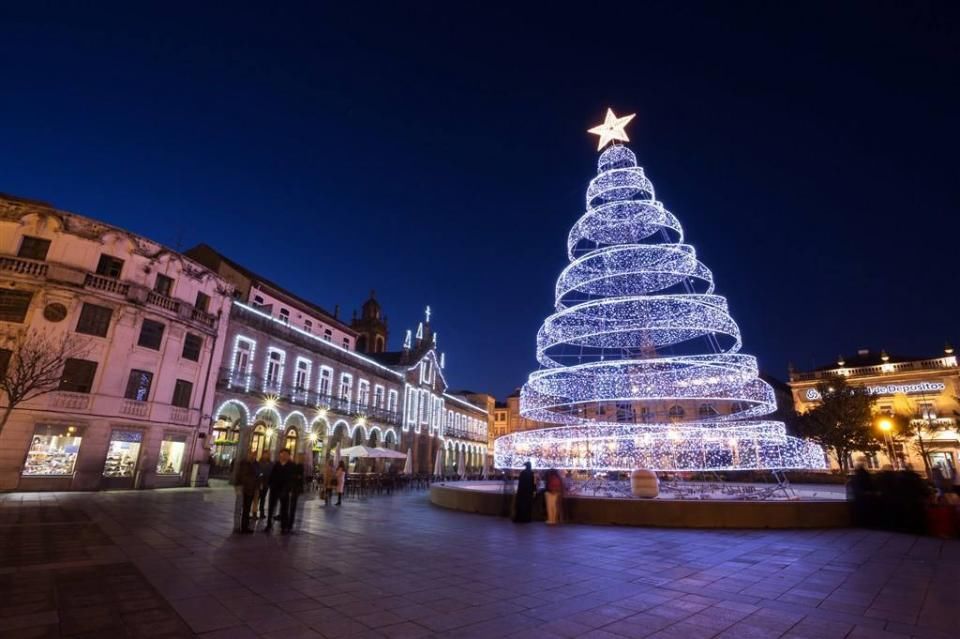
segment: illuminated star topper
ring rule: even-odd
[[[605,145],[612,141],[630,141],[625,131],[625,127],[636,115],[632,114],[618,118],[609,107],[606,114],[605,120],[602,124],[588,130],[588,132],[599,136],[598,147],[598,151],[603,149]]]

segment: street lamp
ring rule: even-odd
[[[878,421],[878,426],[884,434],[884,438],[887,446],[887,453],[892,465],[894,469],[899,470],[897,460],[894,455],[891,434],[893,426],[892,420],[888,418],[883,418]]]

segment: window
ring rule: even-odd
[[[74,426],[58,426],[36,425],[22,472],[22,476],[69,476],[73,474],[77,455],[82,439],[80,430]]]
[[[179,436],[165,436],[161,444],[156,473],[159,475],[177,475],[181,472],[186,444],[186,437],[181,435]]]
[[[298,357],[296,362],[295,381],[294,380],[295,390],[304,394],[309,390],[310,376],[311,362],[304,358]]]
[[[351,402],[352,392],[352,376],[342,372],[340,383],[339,398],[347,402]]]
[[[343,348],[349,350],[350,346],[350,342],[348,338],[343,338],[343,342],[342,344]]]
[[[33,293],[28,291],[9,289],[0,289],[0,321],[5,322],[23,323],[30,305]]]
[[[367,407],[369,403],[369,382],[366,380],[359,380],[357,397],[358,405],[363,408]]]
[[[244,339],[238,336],[235,341],[231,373],[231,384],[242,385],[249,392],[252,375],[250,373],[255,346],[254,342]]]
[[[679,419],[684,417],[685,413],[684,409],[680,405],[671,406],[668,412],[669,417],[675,419]]]
[[[647,406],[642,406],[640,410],[640,418],[642,422],[649,422],[653,417],[653,411]]]
[[[328,342],[332,342],[332,330],[330,329],[325,329],[324,332],[324,340]]]
[[[82,307],[76,328],[76,332],[79,333],[101,337],[106,337],[112,317],[112,309],[110,308],[88,303],[84,303]]]
[[[91,392],[92,387],[97,367],[97,362],[80,359],[75,359],[71,358],[66,360],[58,389],[64,391],[82,393],[87,393]]]
[[[121,274],[124,262],[124,261],[102,253],[97,266],[96,273],[103,276],[113,278],[119,278]]]
[[[272,348],[268,350],[268,355],[264,380],[264,391],[278,391],[282,380],[283,367],[285,356],[284,352]]]
[[[51,242],[50,240],[29,236],[23,236],[17,256],[23,258],[45,261]]]
[[[258,295],[254,296],[254,304],[257,305],[261,305],[264,303],[264,299],[261,295]]]
[[[154,287],[154,291],[159,294],[167,297],[171,297],[174,281],[172,278],[162,274],[157,274]]]
[[[130,371],[124,397],[124,398],[143,402],[148,401],[153,375],[151,372],[135,369]]]
[[[173,396],[171,401],[171,405],[182,408],[189,408],[192,394],[193,386],[192,382],[180,379],[176,380]]]
[[[375,385],[373,404],[375,408],[384,408],[384,387],[380,385]]]
[[[398,392],[395,390],[390,390],[388,393],[387,410],[391,412],[396,412],[398,407]]]
[[[312,333],[312,330],[313,324],[311,320],[305,320],[304,323],[304,331],[308,333]]]
[[[929,420],[937,419],[937,414],[935,406],[932,401],[920,401],[918,404],[918,413],[921,418]]]
[[[203,292],[198,292],[196,298],[195,304],[195,308],[205,313],[209,312],[210,297]]]
[[[109,444],[103,471],[103,477],[122,478],[133,478],[139,455],[143,434],[141,431],[133,431],[113,430]]]
[[[290,311],[285,308],[281,308],[279,312],[279,320],[288,325],[290,320]]]
[[[333,371],[330,367],[322,366],[320,370],[320,376],[318,388],[318,391],[321,396],[327,396],[331,395],[331,391]]]
[[[8,349],[4,349],[0,348],[0,379],[6,376],[9,366],[10,360],[12,355],[12,351]]]
[[[717,411],[712,404],[705,403],[698,406],[698,416],[702,418],[709,418],[718,415]]]
[[[629,403],[620,402],[616,404],[616,421],[623,423],[631,423],[635,421],[635,415],[633,406]]]
[[[199,361],[199,359],[203,344],[203,338],[197,334],[187,333],[183,344],[182,357],[192,361]]]
[[[155,350],[160,350],[165,325],[163,323],[148,319],[144,319],[142,325],[140,334],[138,340],[138,345],[147,348]]]

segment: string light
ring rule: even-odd
[[[522,417],[557,426],[510,434],[495,440],[494,459],[497,467],[516,468],[530,460],[535,467],[573,468],[596,470],[697,470],[825,468],[825,458],[819,446],[787,435],[781,422],[759,419],[777,409],[773,389],[759,377],[756,358],[739,352],[742,345],[740,330],[730,314],[725,297],[715,294],[712,272],[697,259],[695,248],[683,242],[684,232],[678,220],[655,198],[654,188],[630,149],[615,143],[599,156],[597,176],[588,183],[585,214],[573,225],[568,238],[569,265],[560,273],[555,290],[555,312],[547,318],[538,332],[536,356],[542,368],[531,374],[521,391],[520,410]],[[591,131],[601,135],[601,144],[627,138],[622,128],[629,119],[617,119],[610,111],[607,122]],[[654,417],[651,406],[670,406],[668,422],[634,423],[634,404],[640,404],[643,418]],[[606,409],[615,404],[617,421],[608,419]],[[685,411],[681,404],[700,403],[698,411]]]

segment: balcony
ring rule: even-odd
[[[123,399],[119,409],[120,414],[144,418],[148,417],[150,410],[149,402],[127,399]]]
[[[83,393],[64,391],[55,391],[50,393],[49,402],[50,407],[59,409],[74,410],[85,410],[89,409],[91,401],[91,395],[87,393]]]
[[[120,295],[127,295],[130,289],[130,284],[116,279],[99,275],[92,273],[86,273],[84,283],[84,287]]]
[[[375,422],[396,425],[401,425],[402,416],[399,412],[366,404],[328,395],[322,395],[316,391],[300,388],[295,388],[282,384],[271,383],[265,386],[262,376],[234,374],[228,369],[221,369],[217,383],[217,389],[244,394],[248,394],[258,397],[271,396],[295,406],[311,407],[330,411],[347,417],[364,417]]]
[[[0,256],[0,271],[13,272],[11,273],[40,277],[45,277],[48,269],[46,262],[15,257],[4,256]]]
[[[487,433],[481,433],[471,432],[466,429],[458,429],[450,427],[444,427],[444,437],[481,442],[487,442]]]
[[[957,368],[956,356],[947,356],[938,358],[896,363],[888,363],[871,366],[848,368],[840,367],[828,370],[807,372],[795,372],[791,374],[790,381],[808,381],[824,379],[832,377],[864,377],[888,375],[916,371],[927,371]]]

